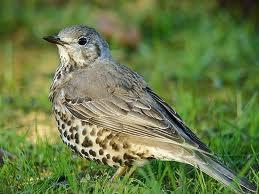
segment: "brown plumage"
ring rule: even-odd
[[[235,173],[219,162],[206,145],[200,141],[198,137],[188,128],[180,117],[170,106],[151,89],[142,77],[128,68],[115,62],[112,58],[109,51],[108,45],[105,41],[94,29],[80,25],[69,27],[64,29],[56,36],[50,36],[43,38],[48,41],[57,44],[60,56],[60,65],[56,71],[50,94],[50,99],[53,104],[53,108],[62,140],[83,157],[103,163],[112,166],[118,166],[119,169],[115,175],[119,175],[123,173],[126,167],[134,165],[142,165],[147,161],[152,159],[165,160],[172,160],[189,164],[199,168],[204,172],[226,185],[230,185],[235,191],[252,192],[256,192],[256,187],[243,178],[237,178]],[[231,184],[235,180],[236,184]]]

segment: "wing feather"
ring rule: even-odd
[[[159,142],[163,143],[176,144],[203,152],[210,153],[209,149],[195,135],[184,123],[178,114],[162,99],[152,91],[142,77],[125,66],[119,64],[104,61],[79,71],[74,71],[71,75],[71,79],[66,82],[62,92],[65,97],[63,101],[68,110],[76,117],[101,127],[106,128],[117,133],[121,133],[136,137],[146,138],[147,141]]]
[[[83,120],[86,120],[91,123],[116,132],[149,139],[154,138],[158,141],[181,145],[184,147],[195,149],[201,149],[201,151],[207,152],[209,151],[200,146],[200,142],[193,142],[187,134],[182,135],[183,122],[179,116],[172,110],[167,107],[163,100],[154,95],[154,99],[165,109],[168,110],[167,114],[172,117],[173,116],[180,123],[170,121],[166,115],[165,117],[163,112],[146,101],[140,98],[133,100],[131,98],[125,99],[125,95],[123,98],[112,95],[108,99],[86,100],[78,102],[78,100],[74,100],[64,101],[67,108],[74,116]]]

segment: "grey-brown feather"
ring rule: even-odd
[[[80,71],[75,71],[70,74],[72,78],[64,85],[63,89],[65,96],[65,105],[71,112],[82,119],[87,119],[91,122],[114,131],[132,135],[154,138],[158,141],[176,144],[203,152],[209,153],[209,149],[185,126],[182,120],[175,111],[171,108],[149,88],[143,78],[126,67],[115,63],[107,62],[103,61],[90,66]],[[78,103],[77,98],[86,98],[93,100]]]

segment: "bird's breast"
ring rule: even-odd
[[[121,166],[129,166],[137,164],[139,165],[143,164],[147,160],[152,157],[152,156],[146,148],[145,146],[140,145],[136,145],[128,141],[126,137],[121,135],[121,134],[90,123],[89,121],[76,118],[62,107],[56,105],[54,108],[54,113],[62,141],[71,148],[74,152],[78,153],[81,157],[92,160],[100,162],[107,165],[116,167]]]

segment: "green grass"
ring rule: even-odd
[[[154,193],[230,193],[230,190],[211,178],[190,166],[173,162],[154,161],[136,170],[132,177],[125,176],[114,182],[109,181],[115,169],[76,157],[60,140],[51,112],[51,106],[48,100],[48,91],[58,59],[56,49],[41,40],[42,36],[56,32],[64,26],[80,23],[96,26],[95,19],[101,12],[111,12],[117,15],[123,25],[130,24],[140,31],[141,38],[135,48],[129,48],[121,43],[114,37],[109,42],[114,58],[142,74],[154,90],[176,109],[184,120],[203,141],[234,170],[259,186],[259,78],[259,37],[253,23],[246,18],[238,20],[225,10],[219,8],[215,1],[194,4],[189,2],[163,1],[160,5],[154,1],[121,2],[112,6],[97,0],[87,4],[80,1],[65,4],[60,1],[53,3],[27,0],[22,3],[4,0],[0,9],[0,25],[5,27],[0,29],[1,38],[0,51],[0,147],[16,156],[14,160],[5,159],[4,163],[0,168],[0,193]]]

